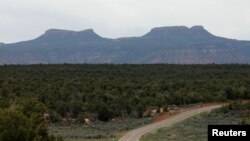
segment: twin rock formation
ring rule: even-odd
[[[231,63],[239,63],[246,64],[250,63],[250,41],[240,41],[216,36],[210,33],[201,26],[194,26],[190,28],[183,26],[176,26],[172,27],[166,27],[154,28],[148,33],[140,37],[133,37],[113,39],[105,38],[98,35],[91,29],[77,32],[73,31],[53,29],[47,31],[39,37],[33,40],[10,44],[0,44],[0,64],[36,64],[40,63],[47,64],[70,63],[112,63],[119,64],[123,63],[142,64],[159,63],[182,64],[186,64]]]

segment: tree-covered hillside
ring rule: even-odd
[[[39,65],[17,66],[0,66],[0,108],[16,107],[23,110],[25,115],[36,111],[48,116],[50,122],[59,122],[63,119],[75,119],[81,123],[86,118],[95,120],[108,121],[113,118],[118,117],[141,117],[144,111],[151,107],[166,107],[173,104],[179,105],[203,102],[222,101],[240,99],[250,99],[250,65],[160,65],[112,65],[108,64],[104,65],[71,65],[66,64],[62,65]]]

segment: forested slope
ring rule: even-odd
[[[179,105],[203,102],[222,101],[240,99],[250,99],[250,65],[159,65],[88,65],[71,65],[66,64],[62,65],[40,65],[18,66],[0,66],[0,108],[17,107],[27,112],[38,111],[49,114],[49,121],[54,122],[60,122],[62,118],[79,119],[79,123],[84,118],[96,120],[108,121],[112,118],[129,116],[134,117],[141,117],[143,113],[147,108],[154,107],[166,107],[173,104]]]

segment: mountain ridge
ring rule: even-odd
[[[153,28],[147,33],[138,37],[131,37],[112,39],[103,37],[95,33],[93,29],[88,29],[80,31],[76,31],[57,29],[50,29],[40,36],[32,40],[20,42],[12,44],[4,44],[4,47],[0,45],[0,64],[33,64],[42,63],[46,64],[69,63],[129,63],[133,64],[136,63],[140,64],[155,63],[187,64],[227,63],[250,63],[250,41],[244,41],[220,37],[214,35],[208,31],[202,26],[194,26],[190,27],[182,26],[173,26],[169,27],[161,27]]]
[[[186,26],[169,26],[157,27],[153,28],[148,32],[142,35],[138,36],[126,37],[122,37],[114,38],[104,37],[98,34],[92,29],[91,28],[79,31],[63,29],[59,29],[53,28],[47,30],[41,35],[33,39],[27,40],[11,43],[6,43],[0,42],[0,44],[6,44],[4,45],[12,44],[21,43],[23,42],[35,40],[41,37],[46,36],[47,36],[52,33],[52,34],[55,33],[55,34],[58,33],[57,35],[63,34],[67,33],[72,35],[77,34],[86,33],[96,35],[99,37],[106,39],[115,40],[126,39],[137,38],[141,38],[146,36],[152,32],[157,32],[161,31],[172,30],[172,31],[180,29],[191,30],[197,30],[205,32],[213,36],[222,38],[227,39],[241,41],[250,42],[250,40],[245,40],[233,39],[217,36],[214,35],[207,31],[204,27],[205,26],[198,25],[194,25],[196,26],[191,26],[190,28]]]

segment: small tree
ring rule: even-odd
[[[0,109],[0,141],[57,141],[55,140],[51,140],[54,138],[49,138],[47,131],[47,127],[45,123],[39,114],[35,113],[32,113],[29,117],[25,115],[20,111],[7,109]]]

